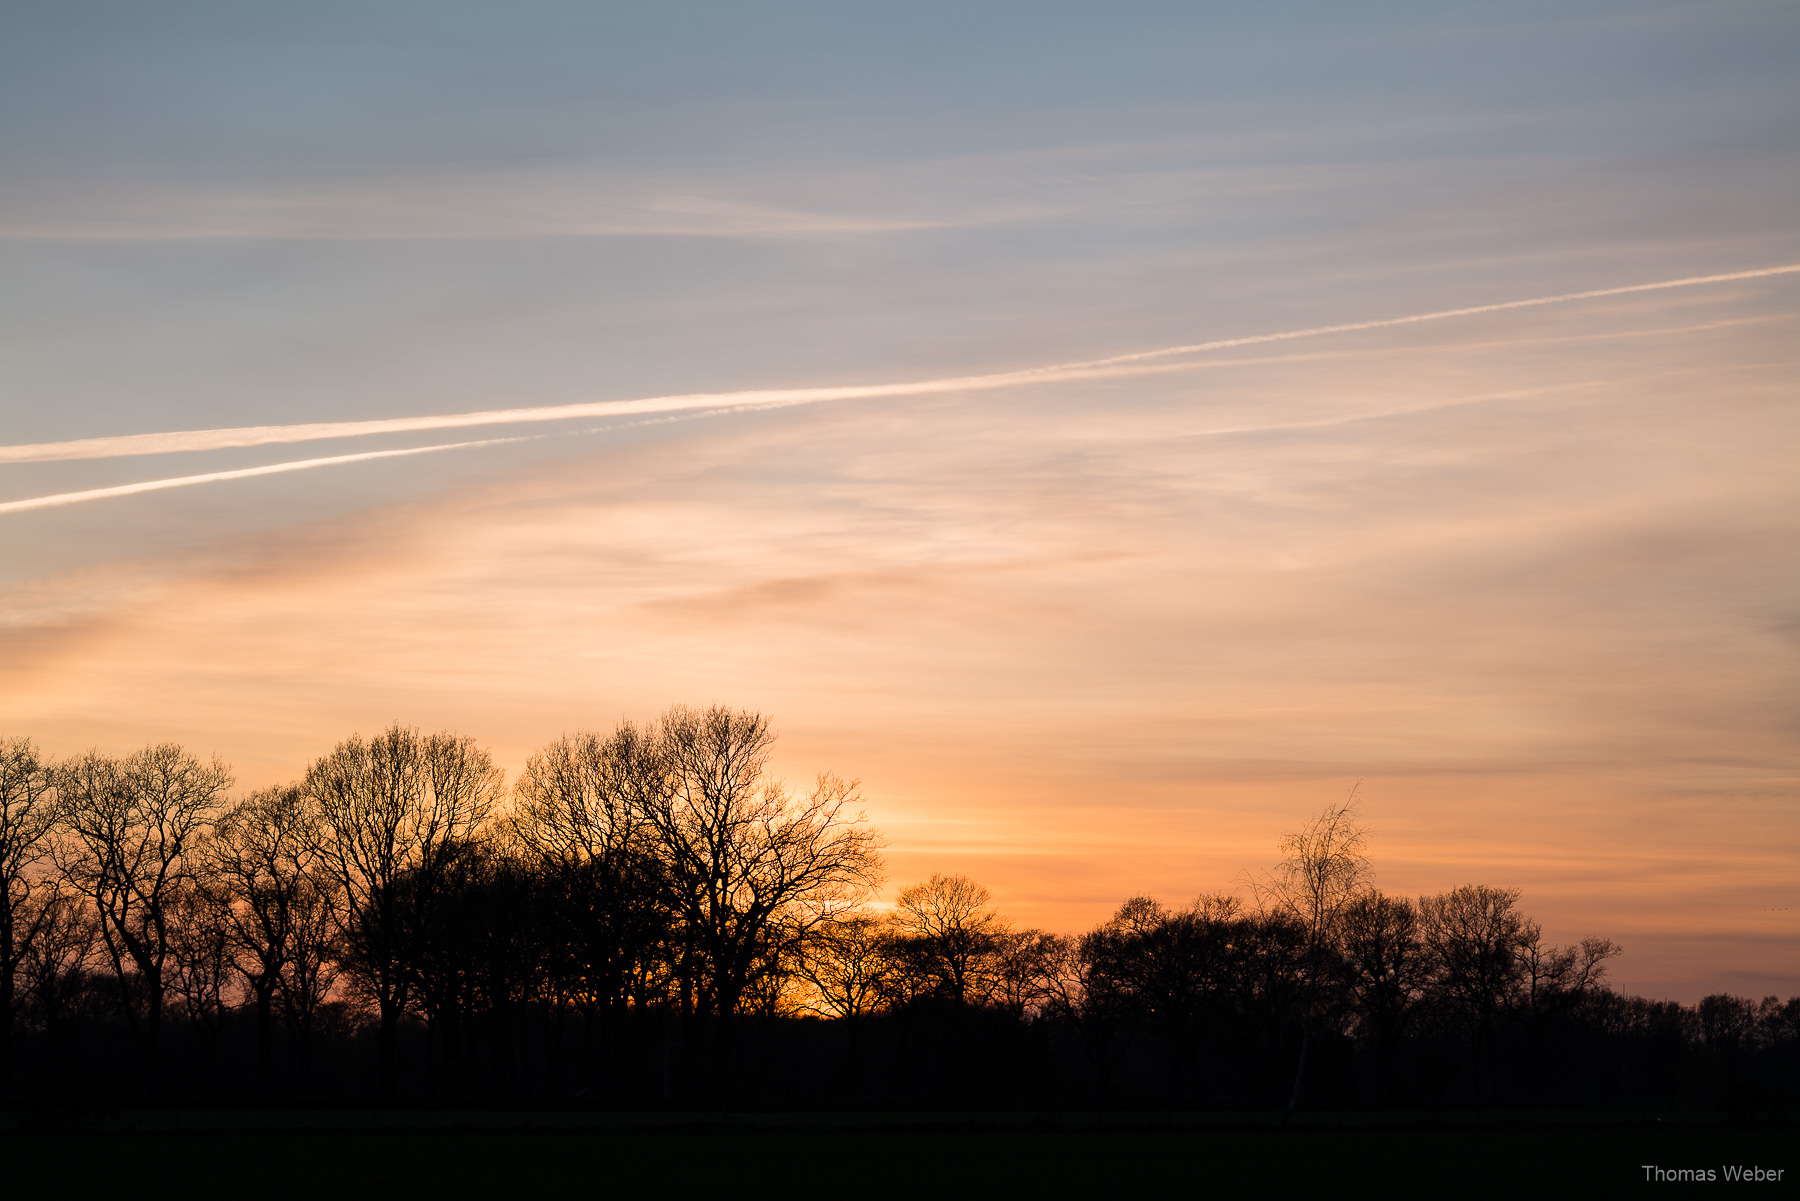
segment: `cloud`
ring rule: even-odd
[[[167,241],[179,242],[261,239],[349,241],[655,237],[727,238],[879,233],[938,227],[943,221],[823,211],[707,195],[699,190],[573,174],[468,171],[336,180],[327,178],[292,181],[284,185],[219,183],[207,188],[145,180],[38,179],[12,191],[0,216],[0,240],[52,242]]]
[[[58,442],[0,446],[0,462],[37,462],[183,452],[407,432],[714,409],[789,406],[848,400],[908,397],[1013,388],[1059,382],[1116,378],[1141,373],[1152,360],[1343,333],[1405,326],[1462,317],[1601,298],[1798,273],[1797,264],[1623,286],[1173,346],[1103,358],[1005,372],[884,384],[704,393],[376,420],[230,428],[112,436]],[[49,497],[2,506],[0,510],[72,502]],[[246,474],[298,469],[298,464],[251,470]],[[120,491],[97,490],[92,496],[126,494]],[[127,490],[150,490],[151,485],[129,485]],[[227,472],[209,478],[238,478]],[[82,500],[90,494],[65,494]],[[157,487],[178,486],[162,480]],[[302,465],[324,465],[320,459]]]
[[[0,726],[32,733],[57,752],[172,737],[231,757],[248,786],[287,778],[340,737],[397,719],[478,735],[512,766],[557,731],[652,716],[673,700],[754,705],[775,715],[790,777],[827,767],[865,778],[872,820],[893,835],[896,884],[939,870],[976,872],[1022,922],[1079,930],[1137,891],[1183,898],[1267,863],[1275,834],[1364,776],[1384,888],[1411,893],[1478,881],[1519,885],[1557,939],[1598,932],[1632,940],[1631,980],[1697,980],[1725,957],[1675,968],[1642,929],[1734,930],[1723,889],[1766,890],[1790,876],[1791,649],[1763,620],[1791,592],[1777,568],[1793,527],[1791,319],[1785,325],[1712,323],[1652,340],[1412,345],[1406,354],[1249,361],[1205,381],[1149,375],[1050,405],[1026,389],[974,406],[954,402],[814,409],[805,419],[707,424],[679,439],[580,443],[522,473],[454,487],[320,530],[280,530],[197,556],[152,588],[110,592],[146,569],[69,582],[67,605],[39,587],[0,695]],[[1638,323],[1630,307],[1556,333],[1590,335]]]
[[[0,503],[0,513],[34,510],[189,486],[243,479],[388,458],[533,441],[554,437],[597,433],[716,416],[726,413],[785,407],[777,403],[701,411],[564,433],[480,440],[308,459],[48,495]],[[1188,438],[1225,437],[1318,429],[1509,400],[1517,400],[1621,381],[1571,381],[1547,387],[1485,393],[1473,396],[1434,400],[1428,404],[1296,421],[1228,426],[1191,431]],[[1170,368],[1123,368],[1121,374],[1139,375],[1164,373]],[[1276,359],[1250,360],[1263,363],[1288,362],[1334,356],[1286,356]],[[1101,379],[1114,377],[1113,373],[1101,372],[1078,378]],[[1709,323],[1688,329],[1718,328],[1730,323]],[[1239,362],[1213,366],[1243,365]]]

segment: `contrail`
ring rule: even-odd
[[[998,373],[887,384],[706,393],[390,419],[231,428],[102,437],[59,442],[0,446],[0,463],[83,459],[195,451],[379,434],[706,409],[779,406],[1007,388],[1026,384],[1114,377],[1146,370],[1129,366],[1149,360],[1222,349],[1427,322],[1444,319],[1634,293],[1751,279],[1800,272],[1800,264],[1600,289],[1397,317],[1226,339]]]
[[[198,451],[389,433],[415,432],[476,426],[626,416],[694,410],[731,410],[789,406],[837,400],[865,399],[1011,387],[1026,383],[1116,377],[1169,369],[1125,365],[1090,367],[1073,364],[994,374],[888,384],[705,393],[408,418],[219,429],[103,437],[63,442],[0,446],[0,463],[66,460]]]
[[[1225,349],[1411,324],[1604,297],[1800,272],[1800,263],[1718,275],[1704,275],[1576,292],[1395,317],[1224,339],[1122,355],[986,375],[971,375],[894,384],[866,384],[720,393],[696,393],[518,409],[503,409],[367,421],[319,421],[305,425],[249,425],[237,429],[181,430],[164,434],[135,434],[0,447],[0,463],[43,463],[57,459],[100,459],[131,454],[161,454],[340,438],[540,421],[561,421],[700,409],[742,409],[940,393],[963,393],[1023,385],[1133,375],[1131,363]]]
[[[1258,335],[1159,349],[1064,365],[1068,369],[1097,367],[1212,350],[1338,333],[1405,325],[1456,317],[1634,293],[1747,279],[1800,272],[1800,264],[1790,265],[1586,291],[1361,322],[1340,324],[1262,335]]]
[[[340,464],[466,448],[481,447],[530,440],[522,437],[461,442],[404,449],[376,451],[279,463],[249,468],[147,481],[118,486],[57,494],[0,503],[0,513],[39,509],[159,490],[282,473]]]

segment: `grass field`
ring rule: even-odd
[[[1263,1126],[1048,1128],[1029,1126],[830,1126],[798,1122],[546,1130],[469,1128],[21,1133],[0,1135],[4,1193],[17,1199],[59,1196],[290,1198],[512,1197],[536,1193],[587,1198],[779,1196],[813,1198],[933,1197],[978,1194],[999,1197],[1425,1196],[1530,1198],[1727,1188],[1769,1196],[1800,1194],[1800,1142],[1792,1128],[1747,1130],[1703,1126],[1529,1125],[1477,1129],[1310,1125],[1288,1130]],[[1780,1182],[1701,1185],[1645,1183],[1643,1165],[1718,1170],[1729,1162],[1784,1170]]]

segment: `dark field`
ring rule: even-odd
[[[934,1125],[931,1117],[895,1118],[907,1125],[866,1125],[886,1118],[738,1117],[716,1124],[633,1126],[623,1114],[611,1128],[519,1129],[452,1125],[457,1115],[368,1114],[376,1128],[0,1134],[7,1196],[75,1196],[432,1197],[551,1195],[605,1198],[662,1196],[929,1197],[978,1193],[996,1197],[1281,1196],[1608,1197],[1625,1193],[1748,1189],[1765,1196],[1795,1195],[1800,1158],[1793,1128],[1743,1130],[1713,1126],[1522,1125],[1473,1129],[1341,1126],[1320,1117],[1289,1131],[1264,1125],[1136,1126],[1050,1128],[1023,1117],[987,1116],[977,1125]],[[1718,1170],[1728,1163],[1786,1169],[1780,1183],[1646,1184],[1642,1164]],[[434,1125],[425,1129],[392,1129],[410,1120]],[[500,1121],[522,1121],[528,1115],[493,1115]]]

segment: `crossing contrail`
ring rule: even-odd
[[[57,494],[0,503],[0,514],[120,497],[153,491],[379,459],[537,440],[561,435],[543,434],[471,441],[298,460],[248,468],[146,481],[132,484]],[[1500,400],[1520,399],[1594,384],[1596,380],[1550,387],[1491,393],[1415,407],[1361,413],[1314,420],[1246,426],[1236,426],[1196,431],[1194,437],[1214,437],[1337,426],[1363,421],[1431,412]],[[594,429],[567,432],[572,435],[690,420],[744,410],[740,407],[658,417]]]
[[[1096,359],[995,373],[885,384],[701,393],[403,418],[212,429],[100,437],[67,441],[0,446],[0,463],[69,460],[196,451],[358,436],[711,409],[746,408],[1001,389],[1039,383],[1115,377],[1143,372],[1146,361],[1218,350],[1628,294],[1799,273],[1800,264],[1789,265],[1599,289],[1396,317],[1216,340]],[[314,465],[355,459],[351,456],[327,460],[307,460]],[[242,478],[228,472],[205,478]]]
[[[49,495],[0,503],[0,513],[23,511],[118,497],[159,490],[275,474],[341,464],[466,448],[482,447],[528,440],[522,436],[368,452],[279,463],[249,468],[161,479],[103,488]]]

